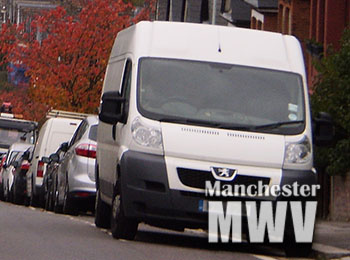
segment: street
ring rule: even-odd
[[[244,244],[219,246],[215,245],[209,245],[202,232],[188,231],[182,233],[154,228],[144,225],[139,228],[135,241],[114,240],[108,231],[96,228],[93,216],[79,216],[75,217],[50,213],[38,208],[26,207],[0,202],[0,260],[19,259],[82,259],[86,260],[91,259],[176,259],[223,259],[283,259],[283,252],[276,248]]]

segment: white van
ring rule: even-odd
[[[36,205],[38,204],[43,205],[44,201],[44,193],[43,180],[46,169],[46,164],[42,161],[42,157],[46,157],[55,152],[62,143],[68,142],[79,125],[84,116],[80,114],[75,115],[75,113],[55,110],[55,114],[48,114],[49,118],[43,125],[40,130],[37,142],[36,142],[30,167],[27,173],[27,195],[31,205]],[[69,115],[65,114],[69,113]]]
[[[99,118],[96,175],[97,192],[95,222],[98,227],[110,227],[115,238],[134,239],[139,221],[158,226],[178,229],[208,227],[208,215],[203,206],[206,180],[248,185],[260,182],[270,186],[298,183],[312,185],[318,182],[313,166],[311,119],[307,86],[302,52],[299,42],[295,37],[276,33],[212,25],[165,22],[140,22],[118,34],[110,56],[104,83]]]

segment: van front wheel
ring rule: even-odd
[[[138,224],[136,220],[129,218],[125,216],[124,211],[122,204],[122,201],[120,185],[118,185],[117,191],[113,199],[111,217],[111,228],[112,236],[117,239],[121,238],[122,239],[132,240],[135,238],[137,230]]]

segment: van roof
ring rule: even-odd
[[[49,125],[51,121],[51,126],[55,128],[60,127],[60,130],[62,127],[65,128],[67,124],[74,125],[78,125],[80,124],[82,120],[80,119],[64,118],[59,117],[55,118],[50,118],[45,122],[43,126],[45,125]]]
[[[227,63],[248,66],[260,67],[295,72],[305,76],[305,71],[302,52],[299,43],[294,36],[284,35],[277,33],[232,27],[203,24],[176,22],[152,21],[154,22],[143,21],[120,32],[119,33],[112,50],[111,57],[112,58],[128,53],[133,53],[134,58],[147,57],[153,57],[183,59]]]

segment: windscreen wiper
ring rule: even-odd
[[[177,123],[193,125],[199,126],[210,127],[214,127],[223,129],[238,130],[250,130],[252,129],[251,126],[240,125],[225,123],[220,122],[206,121],[194,119],[187,119],[167,118],[161,118],[163,119],[159,119],[159,121],[164,122]]]
[[[300,120],[296,121],[285,121],[273,123],[270,124],[260,125],[252,127],[252,129],[269,129],[278,128],[282,126],[297,124],[305,123],[304,122],[304,120]]]

